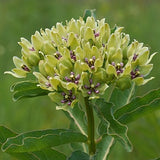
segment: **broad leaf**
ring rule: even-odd
[[[81,151],[76,151],[72,153],[72,155],[66,160],[89,160],[89,155]]]
[[[44,149],[40,151],[38,151],[27,153],[10,153],[10,155],[20,160],[55,160],[53,159],[58,160],[66,160],[66,156],[64,154],[50,148],[46,148],[48,149]]]
[[[0,126],[0,146],[4,143],[6,143],[4,142],[8,139],[6,138],[15,137],[17,134],[12,131],[6,127],[4,126]],[[15,157],[21,160],[37,160],[37,158],[31,153],[22,153],[18,154],[20,153],[14,153],[16,154],[13,153],[11,154],[10,155]]]
[[[78,150],[83,151],[87,153],[88,153],[88,147],[86,143],[71,143],[70,145],[73,150]],[[75,120],[71,120],[70,125],[70,129],[77,131],[79,131],[78,127],[77,126],[74,121]]]
[[[46,148],[48,149],[44,149],[40,151],[28,152],[19,153],[11,152],[9,154],[14,157],[20,160],[49,160],[53,159],[60,160],[66,160],[66,156],[63,154],[57,151],[50,148]],[[0,126],[0,142],[1,144],[6,143],[4,142],[8,139],[6,138],[16,138],[17,134],[12,131],[6,127],[2,126]]]
[[[13,152],[15,153],[30,152],[42,150],[42,149],[56,146],[73,142],[85,142],[87,141],[87,137],[81,134],[82,133],[75,132],[71,130],[63,129],[58,129],[54,130],[52,129],[48,129],[50,130],[36,131],[30,132],[21,134],[15,137],[8,138],[6,142],[2,145],[2,151],[9,152],[9,153]]]
[[[95,104],[95,109],[98,115],[102,122],[101,121],[101,125],[103,123],[107,126],[106,131],[107,134],[112,136],[118,140],[125,146],[126,150],[130,152],[131,150],[132,152],[132,146],[127,136],[127,132],[128,130],[127,126],[122,124],[115,119],[112,113],[112,110],[113,104],[105,102],[104,101],[103,99],[98,99]]]
[[[74,107],[75,108],[70,108],[66,111],[64,111],[66,115],[70,120],[71,121],[70,124],[70,129],[76,130],[81,132],[82,134],[87,136],[87,126],[85,114],[83,110],[81,109],[79,104],[77,102]],[[88,148],[86,144],[84,143],[71,143],[71,147],[75,150],[75,149],[82,150],[85,152],[87,152]]]
[[[96,150],[96,155],[95,160],[106,160],[107,159],[110,152],[110,150],[114,142],[114,138],[105,134],[105,136],[104,134],[101,140],[97,145]]]
[[[134,99],[128,104],[118,109],[114,114],[114,116],[115,116],[117,120],[118,118],[120,122],[125,123],[125,124],[135,120],[140,117],[144,116],[146,113],[150,113],[159,109],[160,109],[160,89],[158,89],[150,92],[141,97],[137,97]]]
[[[48,148],[46,149],[44,149],[40,151],[36,151],[32,153],[37,156],[40,160],[66,160],[66,156],[64,154],[52,149]]]
[[[85,113],[80,107],[78,103],[76,103],[74,107],[75,108],[70,108],[67,110],[69,118],[71,118],[75,123],[77,127],[82,134],[87,135],[87,125],[85,117]]]
[[[86,21],[87,17],[92,16],[95,18],[96,18],[95,13],[95,9],[91,10],[87,9],[84,11],[83,20]]]
[[[121,90],[117,88],[114,88],[114,86],[111,86],[108,88],[103,96],[103,98],[106,100],[104,101],[110,102],[114,104],[113,108],[113,112],[114,111],[122,106],[123,106],[128,103],[129,103],[132,96],[134,92],[134,84],[132,84],[132,87],[128,89],[124,90]]]
[[[13,93],[13,100],[16,101],[22,98],[26,98],[40,96],[46,95],[50,92],[49,91],[41,89],[38,85],[37,87],[37,83],[33,82],[25,81],[20,81],[22,82],[15,83],[15,84],[11,86],[11,90]]]
[[[0,148],[1,146],[7,139],[7,138],[16,136],[17,134],[12,131],[6,127],[4,126],[0,126]]]

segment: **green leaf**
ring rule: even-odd
[[[73,142],[85,142],[87,141],[87,137],[81,134],[82,133],[75,132],[71,130],[65,129],[58,129],[52,130],[54,129],[50,129],[48,130],[36,131],[25,133],[23,133],[15,137],[8,138],[6,142],[2,145],[2,151],[10,153],[13,152],[15,153],[30,152],[42,150],[42,149],[56,146]]]
[[[96,20],[95,9],[89,10],[91,9],[87,9],[84,11],[83,20],[86,21],[87,17],[93,16]]]
[[[19,160],[40,160],[38,157],[31,152],[32,153],[8,153],[13,157],[14,157]]]
[[[83,151],[87,153],[88,152],[88,148],[87,144],[83,143],[71,143],[70,145],[73,150],[78,150]],[[71,119],[70,125],[69,129],[76,130],[74,131],[79,131],[78,127],[77,126],[74,121],[74,120]]]
[[[5,141],[8,139],[6,138],[15,137],[17,134],[12,131],[6,127],[4,126],[0,126],[0,148],[4,142],[5,144]],[[15,154],[13,153],[11,154],[10,155],[15,157],[21,160],[37,160],[37,158],[31,153],[19,153],[21,154],[17,153]]]
[[[110,152],[110,150],[114,142],[114,138],[105,134],[105,136],[104,134],[101,140],[97,145],[96,150],[96,155],[95,160],[106,160],[107,159]]]
[[[12,131],[6,127],[4,126],[0,126],[0,148],[1,146],[7,139],[7,138],[16,136],[17,134]]]
[[[14,157],[20,160],[49,160],[53,159],[60,160],[66,160],[66,156],[63,154],[57,151],[50,148],[46,148],[48,149],[44,149],[40,151],[31,152],[27,153],[28,152],[18,153],[10,152],[9,154]],[[1,144],[6,143],[4,142],[8,139],[6,138],[16,138],[17,134],[12,131],[6,127],[4,126],[0,126],[0,142]]]
[[[115,111],[114,115],[120,122],[125,123],[125,124],[133,121],[140,117],[144,116],[145,114],[150,113],[159,109],[160,109],[160,89],[156,89],[158,90],[153,90],[150,92],[141,97],[137,97],[131,101],[131,102]]]
[[[95,104],[95,111],[96,111],[98,115],[101,120],[101,123],[104,123],[107,127],[106,133],[111,136],[115,138],[120,141],[122,145],[126,148],[126,150],[130,152],[131,150],[132,152],[132,146],[127,136],[128,127],[127,126],[122,124],[114,118],[113,113],[112,115],[112,110],[113,104],[105,102],[104,101],[103,99],[98,99]]]
[[[71,118],[73,120],[81,133],[87,136],[87,124],[85,114],[85,112],[83,111],[78,103],[76,103],[74,107],[75,108],[69,108],[67,111],[70,119]]]
[[[66,160],[89,160],[89,155],[81,151],[76,151],[72,153],[72,155]]]
[[[38,151],[27,153],[10,153],[10,155],[20,160],[55,160],[53,159],[60,160],[66,160],[66,156],[64,154],[50,148],[46,148],[48,149],[44,149],[40,151]]]
[[[46,149],[44,149],[40,151],[33,152],[35,156],[36,155],[40,160],[66,160],[66,156],[64,154],[52,149],[48,148]]]
[[[114,86],[112,86],[108,88],[103,96],[103,97],[106,101],[114,104],[113,108],[113,112],[117,109],[126,104],[129,103],[131,98],[134,93],[135,89],[135,85],[133,84],[132,83],[132,87],[128,89],[125,90],[121,90],[117,88],[114,88]]]
[[[78,103],[76,103],[74,107],[75,108],[70,108],[66,111],[64,111],[64,112],[69,119],[71,120],[70,124],[70,128],[81,132],[83,135],[87,136],[87,124],[85,114],[85,112],[83,111]],[[87,152],[88,148],[87,148],[86,144],[82,143],[84,144],[80,143],[82,144],[78,143],[71,143],[71,146],[72,148],[81,150],[81,149],[86,152]]]
[[[46,95],[50,92],[49,91],[41,89],[39,86],[37,86],[38,83],[26,81],[20,81],[22,82],[15,83],[15,84],[11,86],[11,90],[13,93],[13,100],[16,101],[22,98],[26,98],[40,96]]]

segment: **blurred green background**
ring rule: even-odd
[[[131,38],[143,43],[151,48],[151,53],[160,51],[160,0],[84,0],[5,0],[0,0],[0,125],[5,125],[17,132],[27,131],[40,129],[68,127],[69,123],[64,114],[60,111],[56,111],[54,106],[48,97],[44,97],[29,99],[25,99],[18,102],[12,102],[9,86],[18,80],[11,76],[2,74],[4,71],[9,70],[13,67],[12,57],[16,55],[20,57],[20,48],[17,43],[20,39],[20,37],[24,37],[30,40],[30,36],[37,30],[41,28],[50,28],[58,22],[63,22],[72,18],[77,18],[83,15],[83,11],[86,9],[96,9],[97,18],[99,19],[105,17],[107,22],[113,27],[115,23],[116,25],[125,27],[125,32],[130,34]],[[129,136],[134,146],[134,149],[132,153],[128,153],[122,148],[120,144],[115,145],[110,156],[110,160],[149,160],[160,156],[160,111],[146,116],[130,124],[129,125]],[[145,93],[151,89],[160,87],[160,55],[158,54],[151,60],[154,64],[154,69],[150,75],[156,77],[155,79],[146,85],[139,88],[136,92],[137,96]],[[0,152],[0,160],[12,160],[12,158],[5,154]]]

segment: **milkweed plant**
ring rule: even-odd
[[[112,30],[104,18],[96,21],[93,10],[86,10],[84,16],[76,20],[72,19],[64,24],[58,23],[50,29],[40,30],[40,32],[36,31],[31,37],[31,42],[24,38],[18,43],[22,47],[21,52],[21,58],[14,56],[13,60],[15,68],[10,71],[4,72],[18,78],[24,78],[12,86],[13,98],[16,101],[22,98],[46,95],[56,104],[56,109],[63,111],[70,121],[70,129],[52,129],[35,131],[18,134],[3,126],[0,126],[0,140],[1,150],[21,160],[99,160],[107,160],[114,143],[115,145],[118,140],[129,153],[133,150],[132,145],[127,135],[128,128],[127,124],[149,112],[156,110],[160,105],[160,89],[153,90],[146,94],[140,97],[134,97],[135,86],[142,86],[154,78],[148,76],[153,67],[151,60],[156,53],[150,54],[149,48],[140,43],[136,40],[131,41],[129,34],[125,34],[122,27],[115,26]],[[71,155],[66,155],[53,147],[67,144],[71,145],[72,151]]]

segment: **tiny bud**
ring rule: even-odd
[[[93,91],[90,91],[86,92],[90,95],[92,92]]]
[[[110,63],[114,66],[115,66],[115,62]]]
[[[93,55],[92,60],[95,61],[96,57],[94,56]]]
[[[72,97],[73,100],[77,98],[76,97],[75,95],[73,96]]]
[[[35,51],[34,47],[28,49],[31,51]]]
[[[95,66],[91,66],[92,71],[94,68],[95,70]]]
[[[85,62],[88,63],[88,58],[85,58]]]
[[[71,81],[66,75],[65,80],[69,82]]]
[[[44,84],[48,87],[51,87],[51,84],[47,82]]]
[[[100,86],[100,83],[97,83],[95,87],[96,87],[96,88]]]
[[[84,85],[85,90],[86,89],[88,89],[90,88],[86,85]]]
[[[61,100],[61,103],[65,103],[66,101],[65,100]]]
[[[91,79],[89,79],[90,84],[94,83],[93,82],[93,80]]]
[[[67,94],[64,92],[62,92],[61,95],[64,96]]]
[[[71,104],[70,100],[67,104],[70,106]]]
[[[97,95],[100,91],[99,90],[95,90],[95,92]]]
[[[76,77],[76,80],[79,80],[80,79],[80,75],[79,73]]]
[[[74,75],[74,72],[71,72],[70,75]]]
[[[121,62],[120,65],[122,67],[125,65]]]
[[[94,34],[96,36],[94,37],[99,37],[100,33],[99,35],[99,32],[98,32]]]
[[[119,70],[115,71],[117,72],[117,76],[118,75],[122,72]]]
[[[80,82],[76,81],[75,80],[75,84],[78,84]]]

